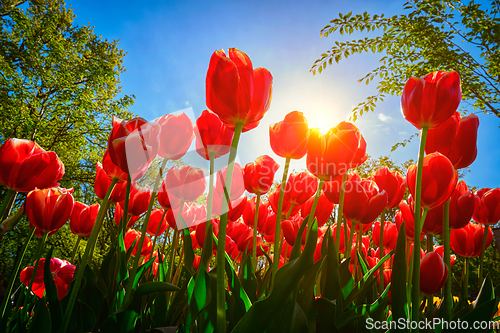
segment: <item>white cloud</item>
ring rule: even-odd
[[[189,101],[186,101],[185,104],[185,106],[189,106],[190,105]]]
[[[378,115],[378,119],[383,122],[387,122],[388,120],[392,119],[391,117],[383,114],[384,113],[379,113]]]

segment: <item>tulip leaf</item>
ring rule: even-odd
[[[28,333],[47,332],[52,332],[51,315],[49,309],[45,306],[45,302],[37,302],[33,311],[33,317],[29,325]]]
[[[323,239],[323,245],[327,240],[327,253],[325,261],[326,265],[324,266],[323,273],[325,277],[324,283],[322,283],[322,296],[326,298],[331,300],[335,300],[338,307],[337,310],[342,309],[343,300],[342,298],[340,280],[339,270],[338,257],[332,233],[329,227]]]
[[[211,222],[207,220],[208,225],[208,229],[206,230],[205,235],[204,243],[202,247],[202,257],[201,255],[199,270],[204,269],[205,271],[208,267],[213,253],[213,244],[212,240],[213,226]]]
[[[50,266],[52,254],[54,249],[52,246],[45,259],[43,270],[44,269],[43,277],[45,288],[45,296],[47,300],[49,313],[51,318],[52,327],[51,332],[59,332],[61,329],[62,321],[59,319],[63,317],[63,312],[62,307],[58,298],[58,292],[52,275]]]
[[[152,257],[144,264],[139,267],[136,274],[134,278],[133,286],[137,286],[144,273],[148,268],[152,266],[154,262],[156,257]]]
[[[104,302],[104,295],[97,285],[98,281],[97,277],[88,264],[85,268],[83,280],[84,281],[82,289],[78,294],[78,299],[80,307],[80,313],[82,317],[82,323],[88,331],[92,331],[97,323],[98,318],[99,319]]]
[[[317,222],[315,218],[309,225],[309,229],[306,244],[302,253],[298,258],[281,267],[277,272],[275,281],[280,281],[280,283],[276,283],[267,298],[256,302],[253,305],[237,324],[232,332],[234,333],[245,332],[263,332],[269,327],[276,327],[281,323],[282,325],[291,323],[296,312],[295,307],[295,299],[291,299],[297,290],[300,279],[304,276],[308,269],[313,266],[314,260],[314,254],[317,238]]]
[[[368,271],[367,265],[366,263],[366,259],[364,258],[364,254],[360,253],[363,251],[355,251],[357,255],[357,259],[358,259],[357,263],[361,266],[361,270],[363,274],[363,277]]]
[[[352,258],[348,258],[342,262],[339,266],[340,283],[343,297],[345,299],[347,299],[348,295],[352,292],[355,287],[357,287],[354,283],[354,279],[349,269],[350,263],[350,259]]]
[[[245,256],[244,262],[242,262],[243,269],[241,279],[241,284],[249,298],[252,303],[257,300],[257,289],[258,285],[256,277],[254,273],[253,262],[252,257],[252,255]]]
[[[492,283],[491,276],[488,274],[485,279],[484,279],[480,290],[478,295],[477,295],[476,299],[473,303],[473,307],[475,308],[495,298],[493,285]]]
[[[165,282],[156,281],[152,281],[150,282],[146,282],[140,285],[139,286],[132,296],[137,297],[138,297],[146,295],[152,293],[168,291],[177,291],[181,289],[179,287]]]
[[[195,257],[193,249],[191,236],[188,228],[184,228],[183,230],[182,228],[182,234],[184,250],[184,264],[189,271],[193,274],[194,274],[195,270],[194,271],[193,265],[194,259]]]
[[[267,288],[270,287],[269,284],[271,280],[272,273],[272,269],[268,269],[265,273],[264,277],[261,282],[258,289],[257,294],[257,299],[259,299],[264,296]]]
[[[297,296],[297,303],[303,311],[306,317],[309,326],[315,326],[316,316],[316,310],[314,305],[315,299],[315,284],[318,277],[319,272],[324,262],[324,258],[322,258],[312,266],[306,273],[299,282],[299,286]]]
[[[198,314],[208,305],[211,299],[210,281],[210,277],[208,273],[203,269],[199,269],[196,275],[192,277],[188,284],[187,294],[188,300],[188,304],[189,310],[187,314],[186,324],[183,329],[187,332],[191,332],[191,326],[196,319]]]
[[[323,333],[332,332],[335,325],[336,318],[335,320],[336,307],[337,307],[335,303],[325,298],[321,297],[315,300],[315,308],[318,314],[316,318],[316,333]]]
[[[407,307],[406,281],[407,259],[405,249],[406,245],[405,230],[405,223],[404,221],[399,229],[393,262],[391,281],[392,318],[396,323],[400,320],[405,320],[408,318]],[[398,330],[391,330],[391,332],[403,332],[406,330],[400,329]]]
[[[301,241],[303,236],[302,236],[306,226],[307,226],[308,216],[306,216],[298,230],[294,245],[293,245],[291,253],[288,261],[292,261],[299,257],[301,250]]]

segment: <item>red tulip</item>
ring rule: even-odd
[[[355,168],[362,164],[367,160],[368,156],[366,153],[366,142],[363,136],[361,134],[360,136],[359,143],[354,155],[349,166],[349,169]],[[337,127],[337,129],[342,131],[346,131],[350,130],[359,131],[357,127],[353,124],[348,122],[341,122]]]
[[[225,125],[216,114],[208,110],[204,110],[200,116],[196,121],[196,126],[194,131],[196,136],[196,150],[200,156],[207,160],[211,159],[209,158],[212,153],[215,159],[224,155],[230,151],[234,132]]]
[[[288,244],[292,246],[294,245],[296,240],[297,234],[302,223],[304,219],[305,218],[299,217],[301,216],[296,216],[292,218],[291,219],[282,221],[281,224],[282,229],[284,237]],[[305,244],[306,238],[306,232],[303,232],[301,243],[303,245]]]
[[[500,219],[500,188],[491,189],[487,188],[483,188],[476,192],[475,197],[475,206],[474,211],[472,216],[475,221],[484,225],[492,225],[497,223]]]
[[[395,222],[398,229],[398,232],[403,222],[405,222],[405,232],[406,236],[409,240],[413,242],[414,238],[414,203],[413,199],[410,194],[408,200],[409,204],[405,201],[401,201],[399,205],[400,211],[397,211],[395,217]],[[421,234],[421,239],[423,238],[424,234]]]
[[[438,206],[445,202],[451,195],[455,188],[459,176],[448,158],[439,153],[432,153],[424,157],[423,162],[422,181],[421,204],[423,208],[430,209]],[[407,182],[409,190],[413,197],[415,197],[415,191],[417,172],[417,165],[415,164],[410,166],[407,173]]]
[[[366,224],[360,223],[354,223],[355,233],[360,232],[364,234],[369,231],[372,227],[372,222]],[[353,226],[353,222],[349,221],[351,220],[346,219],[346,222],[350,230]]]
[[[180,167],[174,166],[168,172],[164,181],[167,192],[170,198],[175,198],[184,202],[190,202],[195,200],[202,195],[206,187],[206,180],[203,172],[204,171],[198,168],[194,168],[188,165],[185,165]]]
[[[115,209],[114,220],[115,218],[115,224],[119,226],[123,216],[124,212],[124,210],[120,203],[117,203]],[[130,214],[128,214],[127,223],[126,229],[127,227],[127,229],[132,227],[138,220],[140,216],[134,216]]]
[[[270,193],[269,193],[267,197],[270,205],[274,213],[277,214],[278,205],[279,201],[279,195],[281,188],[281,184],[280,184]],[[285,199],[287,198],[284,198],[282,205],[282,217],[286,217],[289,211],[292,204]],[[293,205],[292,209],[289,216],[293,216],[297,214],[301,206]]]
[[[274,242],[275,231],[276,225],[276,214],[274,213],[269,212],[267,218],[262,224],[258,225],[258,230],[264,237],[267,242],[273,244]]]
[[[344,200],[344,209],[343,211],[345,218],[353,222],[366,224],[373,222],[386,206],[387,204],[387,194],[384,190],[380,191],[374,181],[367,179],[363,179],[360,181],[349,182],[349,191],[346,183],[346,190]]]
[[[200,247],[203,246],[205,238],[206,226],[207,222],[203,222],[198,224],[194,227],[195,229],[195,234],[196,242]],[[215,219],[212,219],[211,221],[213,228],[213,233],[217,236],[218,236],[219,226],[219,220]],[[212,247],[215,249],[215,246]]]
[[[253,229],[255,216],[256,204],[256,197],[254,197],[247,201],[245,209],[243,213],[243,220],[246,225]],[[262,225],[267,219],[269,214],[268,205],[267,203],[261,201],[259,206],[258,219],[258,225]]]
[[[340,198],[340,194],[342,178],[343,178],[341,174],[331,180],[324,183],[323,191],[329,200],[335,204],[339,204]],[[346,183],[346,191],[351,191],[351,185],[349,185],[349,188],[347,187],[350,182],[356,181],[360,181],[361,179],[356,169],[347,174]]]
[[[443,260],[441,256],[436,252],[429,252],[421,259],[420,266],[420,292],[426,295],[430,295],[434,294],[440,290],[444,285],[446,281],[448,274],[448,269]]]
[[[441,257],[442,258],[444,258],[444,245],[434,245],[433,248],[434,252],[438,253]],[[450,257],[450,267],[454,267],[453,266],[456,260],[456,256],[453,254],[451,254]]]
[[[243,194],[245,190],[245,187],[243,170],[239,164],[235,162],[234,166],[233,175],[231,185],[231,191],[229,194],[228,192],[230,201],[233,201],[240,198]],[[225,196],[224,191],[224,187],[226,182],[227,166],[221,170],[217,172],[216,178],[216,186],[214,192],[214,197],[217,196],[222,199]]]
[[[248,201],[246,196],[242,195],[241,197],[233,201],[231,201],[227,204],[229,205],[227,213],[228,214],[227,221],[235,221],[239,219],[242,215],[246,207]],[[212,214],[212,218],[217,217],[222,215],[221,211],[222,203],[222,198],[215,194],[213,199]]]
[[[26,215],[27,215],[31,225],[39,229],[44,232],[48,232],[52,233],[56,231],[66,223],[70,217],[74,206],[74,200],[72,195],[73,189],[65,189],[55,187],[41,190],[36,189],[28,193],[25,204]]]
[[[268,70],[264,68],[258,68],[254,69],[248,56],[244,53],[234,48],[230,48],[227,57],[223,50],[215,51],[211,57],[206,79],[206,103],[209,109],[218,115],[223,122],[233,129],[237,123],[243,124],[243,132],[247,131],[256,127],[269,108],[270,104],[272,88],[272,76]]]
[[[477,116],[472,114],[462,119],[459,112],[456,112],[449,119],[437,127],[429,131],[427,136],[425,149],[426,153],[439,152],[448,157],[456,169],[465,168],[472,164],[476,158],[477,154],[477,132],[479,124],[479,120]]]
[[[152,194],[150,190],[148,189],[143,190],[143,189],[137,187],[137,184],[133,183],[131,187],[129,199],[128,214],[134,216],[138,216],[146,212],[148,208],[149,203]],[[125,199],[120,203],[122,207],[125,207]]]
[[[108,150],[106,150],[103,156],[103,160],[101,165],[103,170],[109,178],[110,179],[117,179],[119,183],[127,180],[128,174],[122,171],[120,167],[117,166],[110,158]],[[135,175],[134,176],[135,179],[141,178],[145,170],[139,174]]]
[[[161,130],[159,134],[159,140],[158,155],[163,158],[166,158],[170,160],[177,160],[184,156],[189,148],[194,137],[193,125],[188,116],[184,113],[178,114],[167,114],[157,119],[156,123],[160,125]]]
[[[354,125],[342,122],[324,135],[317,129],[312,129],[310,135],[308,147],[307,162],[307,168],[312,174],[321,179],[328,181],[339,175],[346,173],[352,165],[357,165],[366,157],[363,152],[363,158],[359,158],[363,150],[363,144],[364,140],[358,130]]]
[[[444,204],[439,206],[432,209],[428,210],[425,220],[424,224],[422,226],[422,233],[429,235],[439,235],[443,234],[444,210]]]
[[[399,172],[395,171],[391,171],[385,166],[384,166],[373,173],[371,178],[375,181],[377,185],[380,190],[385,190],[388,196],[388,202],[385,209],[392,209],[398,206],[403,197],[405,193],[406,187],[406,180]]]
[[[368,236],[362,236],[361,243],[361,249],[360,249],[365,257],[367,256],[370,244],[370,237]],[[353,240],[351,248],[351,258],[357,258],[357,256],[356,252],[358,251],[357,246],[357,233],[355,233],[353,237]],[[353,259],[350,264],[353,265],[354,261]]]
[[[111,180],[107,174],[104,170],[102,164],[99,162],[97,162],[96,169],[96,176],[94,186],[95,192],[98,197],[103,200],[107,192],[109,187],[111,184]],[[126,182],[118,182],[114,187],[109,198],[109,203],[114,203],[119,202],[124,200],[126,195]]]
[[[50,258],[50,271],[57,289],[58,299],[61,300],[67,293],[68,287],[72,280],[76,267],[67,261],[56,258]],[[41,258],[35,274],[32,290],[38,297],[42,298],[45,290],[44,279],[44,268],[45,258]],[[33,273],[35,267],[31,266],[23,269],[20,274],[20,280],[25,286],[29,286]]]
[[[192,227],[202,222],[206,221],[207,215],[205,206],[199,205],[195,203],[184,203],[182,209],[181,215],[182,219],[178,221],[177,219],[179,212],[179,208],[172,209],[167,211],[166,218],[168,223],[172,229],[177,229],[179,230],[188,227]]]
[[[457,109],[461,100],[461,89],[460,78],[457,72],[452,71],[450,72],[437,71],[428,74],[422,78],[411,77],[406,83],[402,93],[401,104],[402,113],[407,120],[420,130],[424,127],[434,128],[443,123],[451,117]]]
[[[341,228],[340,233],[341,237],[340,238],[339,249],[339,253],[345,253],[345,233],[344,228],[347,228],[347,235],[351,234],[350,233],[350,228],[344,224],[341,224]],[[336,241],[336,235],[337,225],[336,223],[331,227],[332,229],[332,234],[335,242]]]
[[[70,219],[70,227],[73,234],[84,237],[89,237],[95,222],[100,206],[99,204],[95,204],[90,206],[80,202],[74,202],[74,204]]]
[[[466,226],[460,229],[455,229],[451,231],[450,238],[450,245],[454,252],[455,252],[462,257],[466,257],[470,258],[477,257],[481,254],[485,226],[479,224],[473,223],[468,223]],[[490,245],[493,240],[493,233],[489,227],[485,249]]]
[[[314,216],[317,218],[318,227],[323,226],[327,222],[330,217],[334,207],[334,204],[328,200],[324,193],[321,193],[320,197],[319,197],[317,205]],[[316,198],[312,197],[304,203],[301,207],[301,216],[304,218],[310,214],[314,200]],[[313,217],[310,217],[311,222]]]
[[[383,240],[383,244],[382,249],[390,251],[394,249],[397,241],[398,231],[396,224],[389,221],[385,221],[383,231],[384,231]],[[377,220],[374,224],[372,234],[372,239],[374,244],[380,247],[380,222]]]
[[[128,174],[134,174],[139,173],[148,167],[151,162],[156,156],[158,151],[160,126],[154,122],[148,122],[142,118],[135,118],[129,121],[123,120],[115,117],[113,120],[113,128],[108,139],[108,149],[111,160],[120,167],[122,171]]]
[[[261,195],[267,193],[273,184],[274,176],[279,167],[279,166],[269,155],[263,155],[258,157],[255,162],[247,163],[244,169],[243,176],[245,189],[249,192],[254,194]]]
[[[285,187],[285,192],[284,197],[288,202],[292,203],[297,206],[304,204],[308,200],[315,195],[318,186],[318,182],[317,178],[305,172],[301,172],[297,174],[290,174]]]
[[[158,202],[162,208],[167,210],[168,209],[175,208],[179,207],[180,203],[180,200],[174,197],[169,197],[166,184],[164,180],[160,186],[157,196]]]
[[[300,159],[307,153],[307,149],[309,138],[309,130],[306,118],[304,117],[302,112],[292,111],[286,115],[283,121],[271,125],[269,129],[271,147],[274,153],[283,158]]]
[[[468,190],[465,182],[462,180],[457,183],[457,184],[450,198],[449,217],[449,225],[451,229],[458,229],[463,227],[468,224],[472,216],[474,210],[475,204],[475,197],[472,191]]]
[[[141,233],[133,229],[129,229],[126,233],[124,239],[124,244],[127,251],[129,250],[135,240],[136,241],[134,247],[132,251],[132,255],[136,257],[138,246],[138,245],[141,235]],[[151,253],[152,245],[151,239],[146,235],[144,239],[144,242],[141,251],[140,255],[145,257],[149,257],[150,253]]]
[[[157,232],[158,231],[158,235],[160,235],[164,233],[167,228],[167,224],[166,217],[162,218],[164,211],[163,209],[152,209],[151,213],[147,227],[147,233],[151,236],[155,236]],[[159,224],[160,225],[160,229],[158,230],[158,229]]]
[[[41,189],[54,187],[59,185],[58,181],[63,177],[65,170],[64,165],[54,152],[47,152],[37,144],[28,140],[11,138],[4,143],[0,148],[0,163],[1,167],[0,174],[0,182],[8,188],[18,192],[30,192],[36,188]]]

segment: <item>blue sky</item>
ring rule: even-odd
[[[376,84],[358,83],[358,79],[376,67],[381,55],[357,55],[327,68],[322,74],[313,76],[309,70],[314,61],[337,40],[347,38],[336,34],[320,39],[320,30],[339,14],[364,12],[391,15],[403,13],[401,1],[260,1],[133,1],[68,0],[76,15],[76,24],[95,26],[95,33],[109,40],[120,40],[119,47],[128,53],[123,63],[127,71],[121,75],[123,93],[136,95],[132,112],[151,120],[165,114],[185,109],[196,118],[205,108],[205,79],[210,57],[215,50],[235,47],[248,54],[255,67],[266,67],[273,75],[273,97],[271,106],[258,128],[242,134],[238,157],[243,165],[264,154],[271,155],[281,166],[285,162],[273,153],[269,145],[268,125],[282,120],[286,114],[294,110],[302,111],[312,127],[330,128],[349,118],[352,108],[376,91]],[[379,104],[375,111],[364,115],[355,123],[367,141],[367,153],[373,157],[388,155],[399,163],[417,157],[418,139],[392,153],[391,147],[417,131],[400,113],[400,97],[392,96]],[[478,156],[465,177],[466,183],[479,187],[500,187],[500,175],[496,167],[500,165],[499,119],[493,116],[479,114],[480,124],[478,136]],[[200,167],[203,162],[194,153],[185,158]],[[305,159],[291,163],[295,170],[305,169]],[[348,38],[361,38],[367,34],[363,33]],[[218,165],[228,162],[224,156]]]

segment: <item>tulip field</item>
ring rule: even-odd
[[[155,120],[113,118],[105,152],[95,167],[95,202],[76,202],[72,189],[61,188],[59,182],[65,174],[64,161],[35,142],[10,137],[0,147],[0,183],[8,189],[0,207],[1,236],[15,231],[21,218],[27,217],[31,229],[10,277],[6,277],[6,289],[0,306],[0,332],[436,332],[499,332],[498,297],[491,275],[484,267],[485,252],[494,239],[491,227],[500,221],[500,188],[483,188],[473,192],[459,176],[459,170],[470,166],[476,160],[479,119],[474,113],[463,117],[457,110],[462,99],[459,73],[439,71],[408,79],[401,97],[402,116],[420,131],[420,149],[414,152],[416,162],[403,174],[384,166],[363,178],[357,170],[367,161],[367,142],[353,122],[334,123],[326,134],[308,126],[306,115],[293,110],[281,121],[269,127],[269,145],[279,160],[264,154],[245,166],[235,163],[240,137],[258,126],[271,105],[273,75],[264,67],[255,68],[247,54],[235,48],[213,52],[206,77],[206,109],[194,122],[185,114],[167,114]],[[70,257],[56,258],[49,238],[67,223],[77,241]],[[177,163],[191,147],[210,164],[209,173],[185,163]],[[109,230],[113,237],[103,258],[95,254],[108,215],[115,223]],[[35,258],[27,268],[21,263],[29,245],[36,244]],[[291,172],[289,162],[306,157],[307,171]],[[457,258],[466,258],[462,272],[451,272]],[[215,159],[227,161],[226,167],[215,171]],[[471,269],[470,260],[479,256],[479,270]],[[18,206],[15,199],[19,192],[27,198]],[[152,178],[151,187],[140,185],[146,177]],[[471,276],[479,276],[479,284],[469,283]]]

